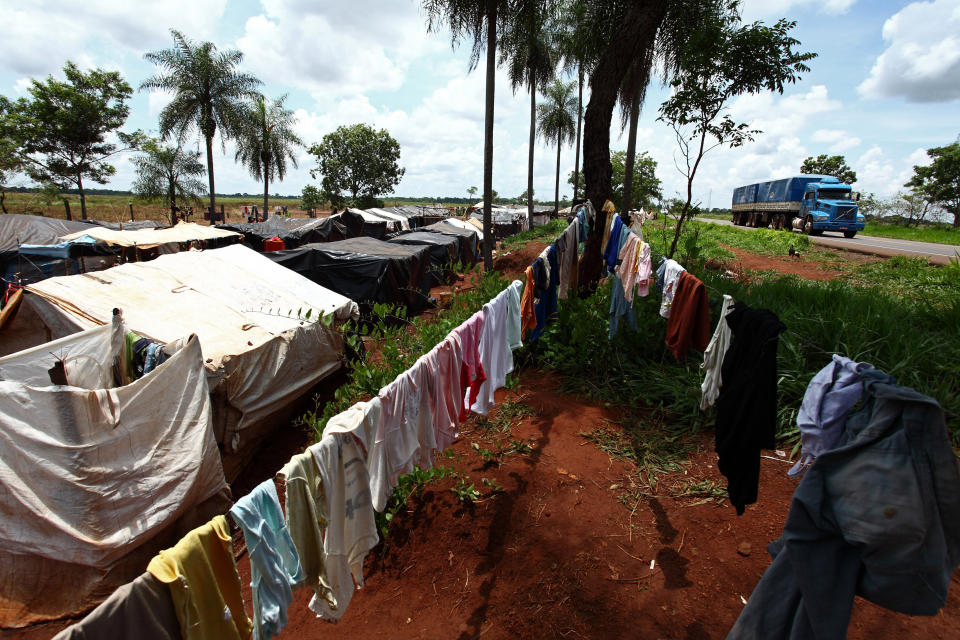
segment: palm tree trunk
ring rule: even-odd
[[[177,224],[176,201],[176,195],[175,184],[173,175],[170,175],[169,180],[169,192],[170,206],[171,224],[175,226]]]
[[[487,31],[487,51],[485,107],[484,158],[484,200],[483,229],[484,233],[483,252],[484,267],[487,272],[491,272],[493,268],[492,261],[492,253],[494,241],[491,216],[492,192],[493,130],[496,53],[497,32],[496,34],[497,8],[495,0],[487,0],[486,9]]]
[[[625,173],[623,189],[623,195],[622,210],[628,216],[630,211],[634,204],[632,201],[632,195],[636,148],[637,127],[640,108],[640,92],[638,88],[638,91],[631,103],[627,149],[625,163]]]
[[[268,193],[269,177],[269,173],[264,166],[264,205],[264,218],[266,218],[268,209]]]
[[[669,0],[652,0],[648,2],[630,4],[619,29],[591,73],[590,81],[591,97],[584,116],[584,165],[585,195],[593,204],[597,213],[596,225],[591,227],[598,231],[590,234],[580,266],[579,282],[586,291],[596,286],[601,270],[602,240],[604,225],[609,224],[601,207],[611,194],[610,125],[619,87],[632,62],[653,45],[656,34],[666,12]]]
[[[82,220],[87,220],[87,212],[85,198],[85,194],[83,188],[82,177],[78,172],[77,181],[78,189],[80,198],[81,208],[81,212]]]
[[[573,201],[576,201],[579,193],[580,169],[580,157],[581,135],[583,109],[582,105],[583,89],[583,77],[584,75],[582,65],[578,65],[578,110],[576,140],[575,165],[573,195]]]
[[[560,165],[562,142],[562,136],[558,134],[558,140],[557,159],[556,170],[555,193],[555,207],[554,212],[556,215],[559,211],[559,187],[560,169]]]
[[[210,201],[210,221],[212,225],[216,216],[215,199],[215,185],[212,152],[212,136],[205,136],[207,163],[208,177],[210,193],[209,195]]]
[[[531,101],[528,162],[527,198],[528,214],[528,226],[531,230],[534,226],[533,219],[533,203],[534,197],[533,182],[534,160],[535,131],[536,119],[536,91],[535,72],[531,71],[530,80],[530,87]]]

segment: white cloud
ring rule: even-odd
[[[780,17],[785,16],[792,10],[796,8],[813,8],[822,13],[833,15],[845,13],[855,4],[856,0],[745,0],[742,4],[742,12],[745,20],[749,21],[759,18]]]
[[[960,10],[960,4],[955,0],[935,0],[931,2],[914,2],[895,14],[884,23],[882,34],[887,48],[876,60],[868,76],[858,87],[859,94],[869,98],[902,97],[911,102],[946,102],[960,99]]]
[[[403,85],[410,62],[430,50],[449,49],[449,44],[425,35],[425,23],[415,4],[384,0],[354,0],[348,3],[319,3],[302,0],[263,0],[264,13],[247,18],[243,35],[236,44],[245,52],[245,65],[256,74],[272,83],[280,83],[311,92],[320,103],[334,96],[354,95],[372,91],[395,90]]]
[[[30,78],[23,77],[16,80],[14,84],[14,90],[17,94],[22,96],[26,96],[31,85],[31,81]]]
[[[20,3],[17,9],[4,8],[4,43],[0,50],[0,67],[15,73],[34,76],[56,73],[68,58],[84,68],[110,64],[114,69],[117,50],[139,56],[147,49],[171,45],[168,28],[178,28],[191,38],[213,37],[227,0],[167,0],[163,2],[116,2],[112,0],[90,0],[80,3],[64,0],[38,0],[30,3]]]
[[[862,142],[861,138],[851,135],[848,131],[837,129],[820,129],[813,132],[810,139],[814,142],[828,144],[827,150],[831,153],[842,153],[858,147]]]
[[[148,106],[151,119],[156,119],[161,111],[173,98],[173,94],[165,91],[151,91],[148,96]]]

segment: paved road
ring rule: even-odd
[[[847,239],[840,233],[827,232],[821,236],[811,236],[809,240],[823,245],[858,252],[889,257],[895,255],[901,255],[913,257],[926,257],[931,263],[940,264],[948,264],[950,259],[956,257],[960,251],[960,246],[949,245],[870,236],[858,234],[855,238]],[[732,226],[732,221],[707,218],[697,218],[698,221],[707,222],[723,225]],[[751,229],[748,227],[739,227],[743,229]],[[791,233],[800,233],[795,231]]]

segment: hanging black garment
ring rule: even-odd
[[[742,303],[737,303],[725,318],[732,332],[732,341],[723,361],[721,370],[722,384],[716,404],[716,451],[719,457],[718,468],[728,478],[728,494],[739,515],[743,514],[746,505],[757,501],[760,463],[760,450],[773,448],[775,443],[777,408],[777,350],[780,333],[786,329],[774,313],[765,309],[754,309]]]

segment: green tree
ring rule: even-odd
[[[433,32],[449,28],[454,46],[462,40],[470,40],[472,47],[469,65],[471,71],[476,68],[482,52],[486,51],[485,88],[484,162],[483,191],[484,195],[483,230],[484,234],[483,253],[485,270],[492,271],[492,250],[495,242],[491,223],[493,146],[495,75],[498,30],[502,30],[507,26],[511,8],[518,2],[527,2],[531,0],[422,0],[421,5],[428,17],[428,30]]]
[[[927,166],[914,166],[914,175],[906,185],[913,188],[924,196],[931,205],[939,206],[953,217],[953,227],[960,227],[960,142],[955,142],[950,145],[928,149],[927,154],[933,162]]]
[[[164,139],[173,134],[181,144],[190,131],[197,129],[205,141],[211,215],[216,212],[215,181],[213,163],[213,139],[219,130],[222,142],[236,134],[243,110],[243,100],[256,98],[261,81],[253,76],[236,70],[243,58],[243,54],[236,50],[221,51],[211,42],[194,43],[177,30],[171,30],[174,47],[145,54],[145,59],[159,67],[160,72],[141,83],[140,90],[157,90],[173,92],[174,96],[171,102],[161,111],[159,121],[160,134]]]
[[[137,175],[131,191],[139,198],[150,201],[161,200],[169,207],[171,224],[177,224],[178,201],[191,200],[198,202],[205,186],[204,182],[198,178],[204,176],[205,170],[198,151],[185,150],[179,146],[162,145],[159,141],[149,140],[142,146],[143,154],[133,157],[133,162]]]
[[[293,111],[284,108],[285,95],[272,102],[258,95],[243,111],[238,126],[235,160],[244,165],[255,179],[264,181],[263,210],[268,212],[269,185],[272,180],[282,181],[285,176],[288,160],[294,168],[298,167],[295,151],[305,145],[293,130],[296,120]]]
[[[528,1],[513,18],[510,29],[500,41],[500,62],[505,65],[513,92],[524,85],[530,93],[530,113],[528,155],[527,200],[529,227],[533,228],[533,185],[535,141],[537,122],[536,95],[547,88],[549,80],[553,77],[557,62],[548,22],[550,16],[545,5]]]
[[[565,83],[557,78],[546,90],[546,101],[537,106],[538,131],[546,140],[556,141],[557,147],[557,157],[555,191],[555,209],[559,210],[560,160],[563,143],[573,143],[575,135],[575,127],[574,114],[577,104],[573,94],[574,82]]]
[[[662,196],[661,191],[662,187],[661,182],[656,175],[657,162],[644,151],[636,160],[634,164],[632,187],[632,202],[636,205],[648,208],[652,207],[655,200],[659,200]],[[627,155],[625,151],[616,151],[611,154],[612,175],[611,180],[611,201],[616,205],[618,209],[622,209],[626,172],[626,159]],[[567,183],[574,186],[577,182],[577,176],[572,171],[568,176]]]
[[[307,185],[303,187],[301,198],[301,207],[309,212],[312,217],[315,212],[324,202],[322,195],[319,189],[312,185]]]
[[[6,194],[16,176],[23,172],[23,163],[20,154],[20,146],[12,135],[15,129],[10,114],[12,103],[4,96],[0,95],[0,211],[8,213],[5,203]]]
[[[405,172],[399,165],[400,145],[384,128],[378,131],[365,124],[355,124],[350,126],[341,126],[324,137],[321,143],[310,146],[309,153],[317,158],[317,167],[311,170],[311,175],[315,178],[321,177],[324,197],[338,208],[346,203],[344,193],[350,193],[350,204],[356,206],[392,191],[400,182]]]
[[[711,21],[703,24],[691,35],[683,49],[680,70],[671,83],[672,94],[660,107],[658,119],[668,124],[673,131],[682,161],[676,164],[686,181],[686,200],[678,218],[668,257],[672,257],[676,249],[684,222],[691,209],[693,182],[704,155],[718,146],[738,147],[752,140],[761,131],[749,129],[748,123],[736,123],[725,111],[730,100],[741,95],[772,91],[782,92],[785,84],[796,82],[801,72],[810,71],[805,62],[816,56],[812,53],[797,53],[792,48],[800,42],[788,35],[796,23],[782,19],[770,27],[757,23],[744,26],[739,24],[739,16],[735,13],[718,13]]]
[[[467,193],[470,200],[473,201],[475,198],[477,191],[478,193],[478,189],[476,186],[472,186],[467,189]]]
[[[69,60],[63,68],[65,81],[49,77],[44,81],[31,80],[30,95],[7,105],[6,127],[23,169],[34,181],[55,183],[60,189],[75,188],[79,191],[83,219],[87,218],[84,181],[88,180],[105,185],[117,170],[108,161],[118,154],[136,147],[143,139],[139,131],[129,134],[117,131],[125,123],[130,109],[127,102],[133,91],[119,72],[95,69],[85,73]],[[120,141],[119,145],[106,140],[113,133]]]
[[[804,160],[801,167],[801,173],[833,176],[847,184],[852,184],[856,182],[857,178],[856,174],[846,163],[844,156],[839,155],[829,156],[825,154],[821,154],[815,158],[811,156]]]

